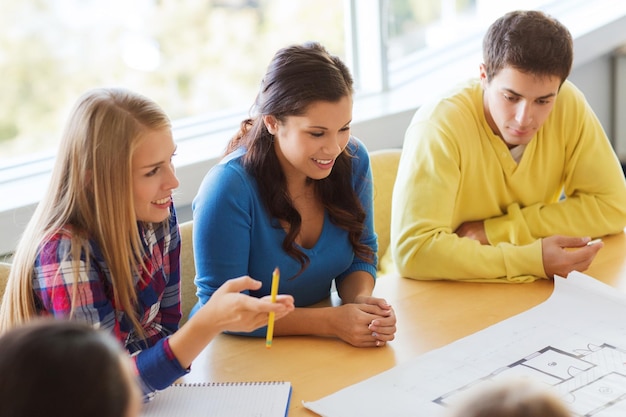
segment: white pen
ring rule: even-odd
[[[602,239],[599,238],[597,239],[592,240],[587,243],[587,246],[591,246],[598,243],[602,242]]]

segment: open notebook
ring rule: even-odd
[[[291,393],[291,383],[282,381],[268,381],[266,382],[195,383],[189,384],[175,384],[157,394],[151,401],[144,405],[141,416],[146,417],[243,417],[287,417]]]

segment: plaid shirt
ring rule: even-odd
[[[174,208],[167,224],[138,224],[145,255],[144,262],[147,270],[142,270],[141,277],[133,277],[138,298],[137,316],[145,334],[145,340],[137,334],[127,314],[116,308],[110,272],[104,260],[100,249],[96,242],[89,240],[89,263],[82,252],[79,264],[79,283],[75,284],[73,261],[70,248],[72,227],[68,226],[56,232],[40,249],[34,268],[33,285],[38,313],[67,319],[73,306],[72,318],[90,323],[95,327],[109,330],[120,340],[133,357],[146,394],[166,387],[188,371],[180,366],[169,348],[167,337],[177,330],[181,319],[180,296],[180,274],[179,263],[181,242]],[[72,299],[76,285],[76,300],[72,306]]]

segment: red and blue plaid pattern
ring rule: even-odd
[[[138,301],[135,312],[145,335],[145,339],[137,334],[127,314],[116,308],[110,272],[99,247],[95,241],[89,241],[89,260],[83,250],[78,261],[72,258],[71,249],[72,227],[68,226],[56,232],[40,249],[34,268],[33,285],[38,312],[42,315],[49,315],[60,318],[70,318],[87,322],[98,328],[109,330],[119,339],[134,358],[146,392],[165,388],[185,373],[169,350],[165,339],[177,330],[181,318],[180,295],[180,248],[181,242],[174,209],[167,224],[138,224],[143,245],[145,269],[134,280]],[[78,283],[73,273],[78,270]],[[166,366],[163,361],[172,362]]]

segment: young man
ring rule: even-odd
[[[393,196],[390,255],[400,275],[417,279],[436,279],[525,282],[587,269],[603,243],[588,245],[590,238],[620,232],[626,226],[626,186],[619,162],[599,122],[580,91],[567,80],[573,60],[572,38],[568,30],[556,20],[539,11],[515,11],[505,15],[492,24],[483,40],[483,59],[479,79],[469,82],[434,103],[422,106],[415,115],[407,131]]]

